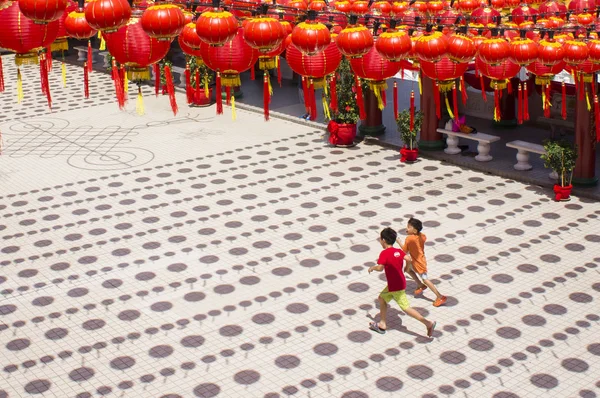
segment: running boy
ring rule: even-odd
[[[424,324],[427,329],[427,336],[432,337],[436,322],[429,321],[413,308],[411,308],[405,293],[406,285],[406,280],[403,272],[403,268],[405,257],[405,253],[400,249],[394,248],[393,245],[397,238],[397,234],[392,228],[386,228],[381,231],[379,241],[383,249],[377,262],[378,265],[370,267],[367,272],[378,271],[385,271],[387,282],[387,286],[383,289],[378,298],[380,306],[380,322],[371,322],[369,326],[371,330],[384,335],[386,332],[387,303],[394,299],[403,311],[408,315]]]
[[[412,279],[416,282],[417,288],[414,292],[415,296],[422,294],[425,289],[429,288],[436,296],[433,306],[438,307],[442,305],[447,301],[447,297],[440,294],[435,285],[428,279],[427,270],[427,264],[424,252],[424,244],[426,240],[426,236],[422,232],[423,225],[421,221],[414,218],[409,218],[407,225],[406,230],[407,236],[403,246],[398,238],[397,242],[405,253],[408,253],[410,260],[408,260],[404,271],[410,275]]]

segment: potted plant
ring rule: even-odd
[[[400,162],[415,162],[418,156],[418,149],[416,148],[417,134],[420,131],[423,119],[423,115],[421,111],[414,112],[412,127],[411,129],[411,116],[409,110],[404,110],[399,113],[397,119],[396,119],[398,131],[400,132],[404,147],[400,149],[401,157]]]
[[[344,56],[337,69],[334,77],[336,81],[337,110],[331,112],[331,117],[327,129],[329,133],[329,141],[331,145],[348,147],[354,145],[354,140],[357,133],[357,123],[359,119],[359,112],[354,85],[355,83],[355,77],[351,69],[349,61]],[[330,101],[331,93],[329,93],[328,103]]]
[[[555,201],[566,201],[570,200],[570,194],[572,190],[572,176],[578,154],[576,147],[565,141],[561,141],[549,140],[544,143],[544,148],[546,153],[541,156],[546,168],[550,168],[558,174],[557,184],[554,185]]]
[[[198,62],[197,57],[190,57],[187,64],[189,65],[190,71],[190,84],[189,91],[190,106],[203,107],[211,105],[212,101],[213,90],[212,86],[213,82],[213,72],[202,62]]]

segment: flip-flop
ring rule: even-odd
[[[436,326],[437,322],[434,321],[432,325],[430,325],[432,326],[427,328],[427,337],[432,338],[434,330]]]
[[[381,329],[376,322],[371,322],[369,325],[369,329],[376,332],[380,334],[384,334],[386,333],[386,329]]]

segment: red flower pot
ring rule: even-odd
[[[199,91],[194,89],[193,88],[192,102],[189,106],[199,107],[203,107],[210,106],[212,103],[213,88],[209,88],[209,95],[206,97],[204,89],[202,86]]]
[[[417,160],[418,154],[418,150],[417,148],[413,149],[410,149],[406,147],[404,147],[400,149],[401,158],[400,159],[401,162],[413,162]]]
[[[553,189],[555,193],[555,200],[558,201],[568,201],[570,200],[570,196],[572,189],[572,185],[564,186],[564,187],[557,184],[555,184]]]
[[[357,129],[356,124],[347,124],[339,123],[332,121],[328,124],[329,137],[329,141],[331,145],[338,146],[353,146],[355,137],[357,133]]]

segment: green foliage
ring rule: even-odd
[[[334,78],[336,78],[336,89],[338,105],[338,111],[331,114],[331,119],[338,123],[351,124],[356,124],[359,119],[359,110],[354,89],[355,80],[355,76],[350,66],[350,63],[344,56],[336,71]],[[326,99],[330,102],[330,97]]]
[[[210,69],[203,63],[197,63],[197,57],[190,56],[186,56],[187,60],[187,64],[190,66],[191,82],[192,87],[196,89],[195,76],[196,70],[198,70],[200,75],[201,81],[201,86],[203,86],[204,78],[206,75],[208,79],[208,86],[212,85],[214,78],[214,72]]]
[[[547,152],[540,157],[544,162],[544,166],[553,170],[558,174],[560,186],[566,186],[571,185],[572,173],[575,166],[578,155],[577,151],[577,147],[563,140],[559,141],[549,140],[544,143],[544,148]]]
[[[423,113],[420,111],[416,111],[414,117],[414,123],[412,131],[410,128],[410,110],[403,110],[398,114],[398,118],[396,120],[398,131],[400,132],[402,140],[407,147],[412,150],[415,144],[418,133],[421,129],[423,118]]]
[[[166,80],[165,69],[164,71],[165,66],[169,66],[172,70],[172,65],[173,65],[171,61],[166,59],[162,59],[159,63],[160,77],[160,82],[161,86],[165,86],[166,84]]]

